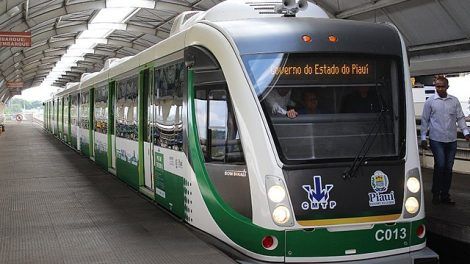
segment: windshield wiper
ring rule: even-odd
[[[366,160],[367,154],[373,145],[378,134],[380,130],[380,126],[383,120],[384,114],[385,112],[390,111],[382,105],[382,108],[368,134],[363,145],[355,157],[352,164],[343,172],[342,177],[344,179],[348,179],[356,176],[357,171],[364,161]]]

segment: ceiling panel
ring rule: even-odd
[[[387,7],[386,11],[396,26],[402,30],[406,34],[410,41],[412,46],[441,42],[462,38],[463,33],[457,26],[450,16],[446,14],[444,10],[434,1],[424,0],[407,1],[395,6]]]
[[[464,31],[467,38],[470,38],[470,1],[466,0],[443,0],[439,1],[441,2],[445,9],[447,9],[448,14],[460,25],[463,31]]]

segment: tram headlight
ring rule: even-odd
[[[287,223],[290,219],[290,212],[288,208],[282,205],[275,208],[272,214],[273,220],[278,224],[283,224]]]
[[[415,193],[419,192],[420,190],[420,184],[419,180],[415,177],[409,177],[407,181],[407,187],[410,192]]]
[[[407,212],[411,214],[415,214],[419,209],[419,204],[418,200],[414,197],[410,197],[406,199],[405,206]]]
[[[286,191],[285,190],[282,186],[276,185],[272,186],[271,186],[268,191],[268,197],[272,202],[277,203],[283,201],[286,195]]]
[[[267,175],[266,178],[266,193],[268,205],[273,222],[277,225],[283,227],[294,226],[294,215],[290,204],[288,191],[282,178],[277,176]]]
[[[422,198],[421,173],[418,166],[407,171],[405,178],[405,183],[406,187],[405,188],[404,199],[403,218],[407,219],[415,217],[419,213],[421,204],[422,202]]]

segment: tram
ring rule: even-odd
[[[185,12],[176,18],[169,38],[133,57],[115,62],[100,72],[86,76],[45,103],[46,129],[83,154],[190,225],[211,237],[237,258],[268,262],[438,263],[438,256],[426,246],[425,214],[408,62],[405,45],[399,31],[391,25],[329,19],[325,12],[312,3],[285,1],[264,2],[228,0],[204,12]]]

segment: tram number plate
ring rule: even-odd
[[[402,240],[406,238],[407,236],[407,229],[405,228],[397,228],[393,229],[387,229],[383,230],[381,229],[376,231],[375,233],[375,237],[376,241],[380,241],[378,242],[385,241],[396,240],[400,239]]]

